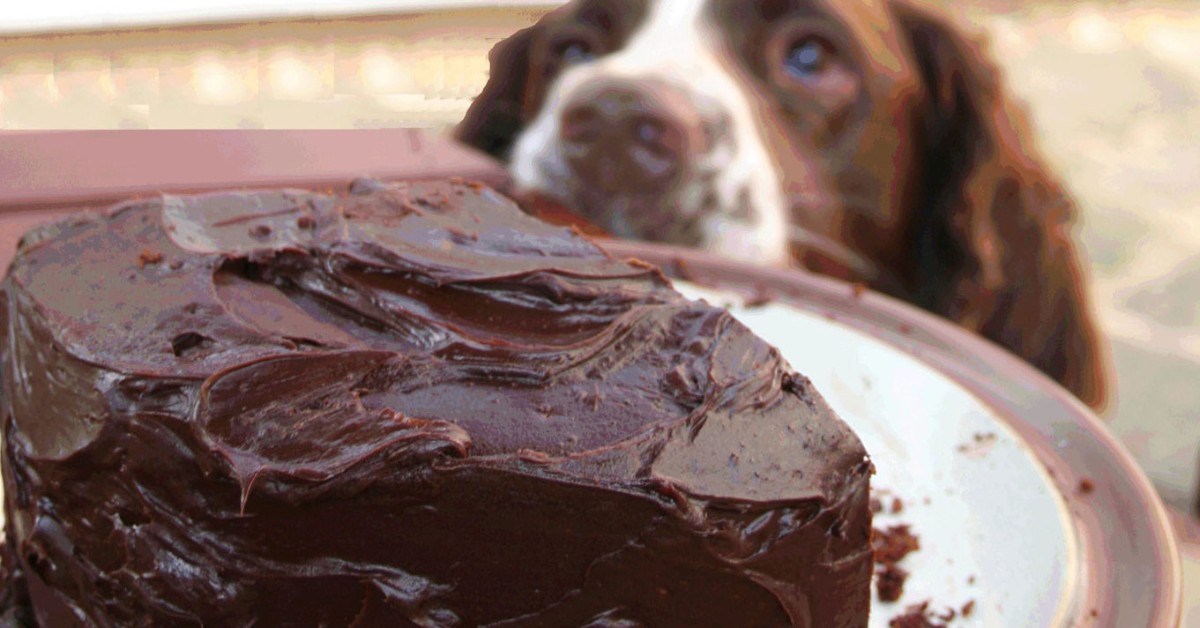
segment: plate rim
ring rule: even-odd
[[[1169,516],[1147,476],[1098,416],[1058,384],[1017,357],[989,341],[917,307],[840,280],[799,270],[767,267],[719,258],[706,252],[653,243],[599,239],[596,243],[614,257],[638,259],[656,265],[669,277],[747,297],[767,294],[774,300],[840,322],[905,352],[958,383],[983,403],[1032,450],[1070,510],[1080,552],[1080,587],[1067,621],[1099,620],[1116,625],[1176,628],[1182,617],[1182,568]]]

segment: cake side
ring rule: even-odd
[[[156,624],[325,622],[330,625],[865,625],[869,598],[869,463],[858,439],[775,351],[718,308],[687,301],[653,267],[611,259],[591,241],[532,219],[488,189],[458,181],[387,185],[358,183],[347,196],[274,191],[166,198],[125,204],[103,215],[80,216],[26,237],[0,293],[0,412],[3,416],[8,599],[28,606],[42,625],[115,625],[150,619]]]

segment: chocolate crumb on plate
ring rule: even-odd
[[[890,603],[898,601],[903,594],[903,588],[909,574],[907,571],[892,564],[884,564],[876,573],[876,583],[879,601]]]
[[[911,533],[911,527],[906,524],[900,524],[883,530],[875,529],[872,538],[872,544],[877,562],[894,564],[900,561],[911,552],[920,549],[919,538]]]
[[[912,534],[908,525],[896,525],[883,530],[873,528],[871,542],[874,553],[877,594],[881,602],[897,602],[903,594],[904,585],[909,574],[906,570],[900,568],[896,565],[910,553],[920,548],[918,537]]]
[[[144,248],[137,259],[138,268],[143,268],[147,265],[156,264],[163,260],[163,255],[161,252],[153,251],[148,248]]]
[[[972,457],[980,457],[988,453],[997,442],[997,434],[990,432],[975,433],[970,442],[957,446],[958,451]]]
[[[940,613],[934,611],[930,608],[931,602],[927,600],[918,604],[907,607],[904,613],[891,619],[889,623],[889,628],[947,628],[958,617],[958,613],[951,607]]]
[[[889,628],[939,628],[941,625],[933,623],[927,613],[929,601],[926,601],[919,604],[908,607],[904,614],[892,618],[889,623]]]

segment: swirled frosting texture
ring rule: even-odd
[[[651,266],[612,259],[590,240],[534,220],[486,187],[443,181],[385,185],[358,181],[347,195],[281,191],[164,198],[123,204],[101,215],[84,214],[26,236],[0,292],[0,407],[4,429],[5,601],[9,618],[43,625],[792,626],[865,626],[870,593],[868,462],[859,440],[775,351],[719,308],[686,300]]]

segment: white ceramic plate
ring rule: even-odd
[[[834,410],[858,433],[878,469],[871,483],[888,507],[895,496],[904,502],[901,513],[876,515],[876,528],[908,523],[921,542],[921,549],[908,555],[899,565],[911,574],[897,603],[873,602],[870,626],[884,627],[907,607],[928,600],[930,610],[939,613],[952,608],[957,614],[969,601],[975,601],[971,617],[955,619],[953,626],[1051,626],[1065,624],[1064,600],[1077,585],[1077,541],[1066,504],[1036,456],[986,404],[952,380],[908,354],[854,328],[819,315],[779,303],[747,309],[739,297],[677,281],[676,286],[686,295],[729,307],[737,319],[778,348],[795,370],[809,377]]]

